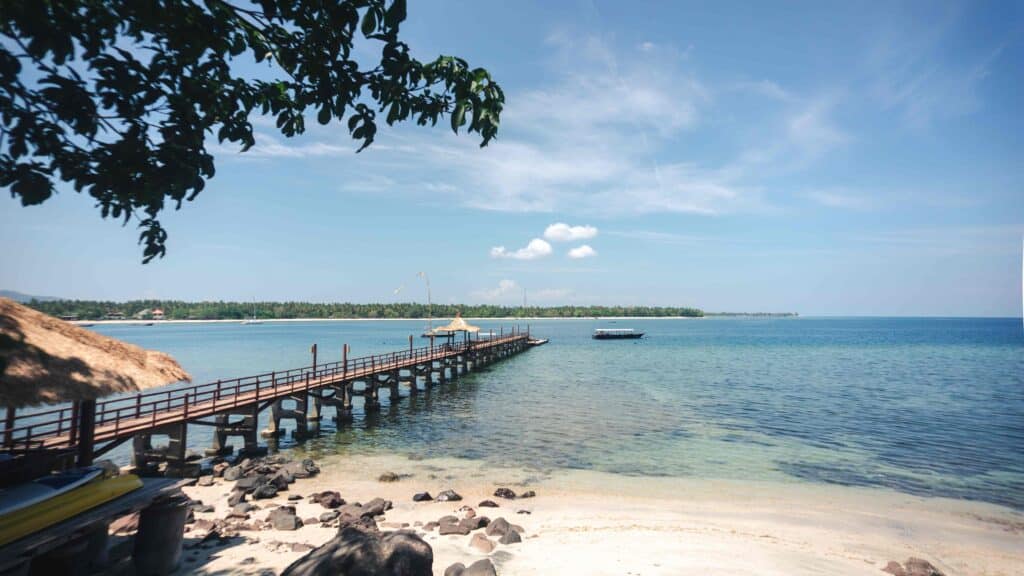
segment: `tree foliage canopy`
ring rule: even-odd
[[[281,134],[292,136],[304,132],[307,112],[323,125],[341,119],[362,150],[374,141],[379,113],[388,124],[409,120],[431,126],[449,114],[452,129],[479,133],[483,147],[497,134],[504,95],[484,68],[472,68],[464,59],[444,55],[424,64],[412,57],[408,46],[399,39],[400,24],[406,19],[406,0],[238,0],[238,4],[220,0],[0,0],[0,183],[26,206],[47,201],[60,180],[93,197],[103,216],[138,221],[144,263],[165,254],[167,234],[157,218],[168,202],[177,209],[198,195],[215,172],[214,158],[206,148],[207,135],[248,149],[255,144],[251,116],[272,115]],[[380,61],[363,67],[353,57],[354,43],[361,37],[380,50]],[[268,79],[240,73],[242,59],[268,64]]]
[[[123,302],[69,300],[32,301],[28,305],[43,312],[56,316],[75,316],[83,320],[96,320],[108,318],[113,314],[122,314],[128,318],[136,317],[141,311],[161,309],[167,319],[245,319],[253,315],[261,319],[328,318],[427,318],[431,312],[435,318],[451,318],[459,311],[468,318],[502,318],[506,317],[537,318],[575,318],[632,316],[641,317],[700,317],[704,314],[700,309],[687,307],[614,306],[533,306],[526,307],[488,304],[434,304],[430,307],[422,303],[372,303],[250,302],[227,302],[221,301],[189,302],[169,300],[139,300]]]

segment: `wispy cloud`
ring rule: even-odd
[[[597,236],[598,228],[588,225],[583,225],[571,226],[565,223],[560,222],[548,226],[544,232],[544,237],[549,240],[560,242],[591,239]]]
[[[580,246],[570,249],[567,254],[569,258],[576,259],[580,259],[589,258],[597,256],[597,252],[590,246],[585,244]]]
[[[910,124],[921,127],[928,126],[935,117],[957,116],[972,113],[980,106],[979,87],[990,76],[994,64],[1004,52],[1005,44],[997,39],[968,52],[956,44],[956,34],[963,15],[956,5],[936,6],[936,17],[927,22],[907,16],[897,15],[888,19],[888,24],[869,37],[869,45],[864,60],[865,72],[868,76],[869,95],[884,108],[900,112]]]
[[[816,190],[806,193],[805,196],[812,201],[822,206],[839,209],[856,210],[867,210],[871,208],[873,204],[872,200],[866,196],[854,193],[844,190]]]
[[[504,258],[522,260],[533,260],[547,256],[552,253],[552,248],[550,244],[543,239],[535,238],[530,241],[526,247],[511,251],[507,250],[504,246],[496,246],[491,249],[490,254],[491,258]]]

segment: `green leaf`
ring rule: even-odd
[[[364,36],[369,37],[376,31],[377,27],[376,11],[372,7],[367,10],[363,18],[361,29]]]
[[[454,132],[458,134],[458,128],[464,124],[464,119],[466,108],[466,104],[461,102],[455,106],[456,107],[451,117],[451,126]]]

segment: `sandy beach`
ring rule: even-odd
[[[535,471],[485,467],[479,462],[456,460],[414,460],[401,456],[334,457],[318,460],[323,472],[312,478],[300,480],[273,499],[254,501],[261,508],[251,515],[262,520],[275,505],[294,504],[298,518],[316,517],[327,510],[304,498],[317,491],[336,490],[350,503],[379,497],[393,501],[394,508],[377,521],[384,531],[409,525],[433,547],[435,575],[457,561],[467,564],[489,555],[501,575],[554,574],[593,574],[880,575],[889,561],[923,557],[947,575],[1011,575],[1024,573],[1024,514],[996,505],[939,498],[923,498],[885,490],[798,483],[771,483],[665,478],[640,478],[585,471]],[[247,532],[223,547],[184,550],[184,570],[196,574],[239,574],[278,573],[306,552],[291,550],[291,542],[318,546],[334,536],[337,529],[308,524],[294,531],[270,530]],[[522,543],[498,546],[488,555],[469,546],[472,535],[439,535],[437,528],[426,532],[421,525],[449,514],[459,515],[464,504],[493,520],[500,516],[524,529]],[[213,513],[196,513],[196,519],[224,518],[230,508],[226,502],[232,483],[218,479],[213,486],[187,488],[188,495],[216,507]],[[462,502],[412,502],[413,493],[427,491],[434,495],[449,487],[463,496]],[[534,498],[509,500],[493,496],[499,486],[537,492]],[[377,478],[387,471],[403,476],[398,482],[382,483]],[[487,498],[498,503],[500,508],[481,508],[476,505]],[[303,495],[302,501],[287,502],[288,494]],[[196,534],[186,533],[187,544]]]

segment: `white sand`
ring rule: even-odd
[[[999,506],[938,498],[920,498],[890,491],[815,485],[657,478],[633,478],[593,472],[567,471],[544,475],[522,470],[482,468],[480,463],[451,460],[415,461],[396,457],[336,457],[321,463],[324,471],[316,478],[298,481],[290,491],[302,495],[329,489],[339,491],[349,502],[381,497],[394,501],[394,507],[379,523],[424,523],[454,512],[464,503],[475,507],[484,498],[498,502],[501,508],[476,508],[477,514],[504,518],[525,528],[523,543],[497,547],[490,555],[501,575],[659,575],[695,574],[738,575],[886,575],[881,570],[889,560],[905,561],[910,555],[927,559],[948,575],[1024,575],[1024,514]],[[293,532],[271,530],[242,533],[257,541],[215,549],[184,566],[200,574],[279,572],[303,553],[278,550],[271,542],[302,542],[317,545],[331,538],[337,529],[307,526]],[[467,564],[486,556],[468,547],[471,536],[439,536],[436,530],[420,534],[433,546],[435,575],[456,561]],[[220,518],[227,514],[226,496],[231,483],[219,483],[212,487],[186,489],[190,496],[217,505],[217,512],[196,517]],[[465,498],[459,503],[412,503],[412,494],[425,490],[433,494],[451,487]],[[536,498],[510,501],[492,496],[499,485],[538,492]],[[319,516],[325,509],[304,501],[296,503],[299,518]],[[380,483],[375,479],[385,470],[413,476],[397,483]],[[264,509],[253,514],[262,519],[273,503],[285,503],[287,491],[271,501],[257,501]],[[520,508],[532,511],[531,515],[515,514]]]

